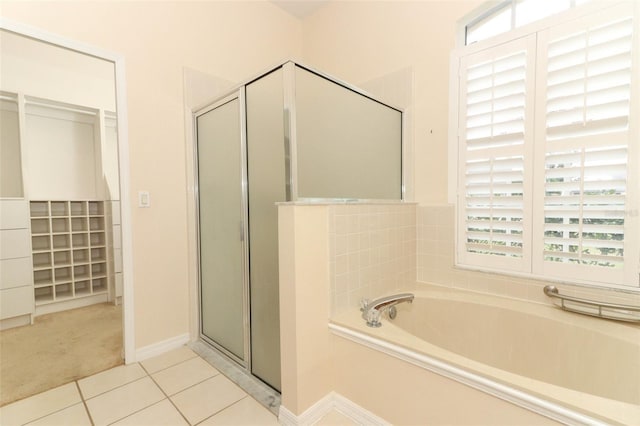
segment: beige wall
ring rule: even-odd
[[[422,203],[445,203],[447,199],[447,144],[449,61],[450,52],[454,48],[456,21],[482,3],[484,0],[468,1],[439,1],[424,0],[418,1],[334,1],[305,20],[303,25],[304,43],[304,59],[311,65],[352,83],[359,84],[408,68],[413,69],[413,118],[412,131],[415,144],[413,161],[415,170],[415,201]]]
[[[282,404],[292,412],[298,415],[322,398],[333,389],[334,381],[328,329],[327,324],[329,316],[329,233],[328,206],[297,206],[289,204],[279,206],[278,211],[279,266],[280,282],[280,318],[281,377]]]
[[[140,348],[189,332],[187,240],[187,220],[185,156],[186,152],[183,104],[183,69],[187,67],[231,81],[239,81],[258,72],[283,58],[301,55],[301,23],[266,1],[246,2],[65,2],[61,1],[41,2],[3,1],[1,7],[2,17],[123,55],[126,63],[131,179],[135,308],[135,347]],[[137,209],[137,190],[149,190],[152,200],[152,208]]]

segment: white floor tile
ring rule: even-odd
[[[328,413],[320,420],[313,425],[316,426],[348,426],[359,425],[348,417],[336,410],[332,410],[332,411]]]
[[[265,408],[250,396],[248,396],[202,422],[199,426],[209,426],[216,425],[221,426],[244,425],[248,426],[279,425],[278,421],[275,415]]]
[[[187,389],[171,397],[171,399],[185,417],[191,424],[195,424],[222,410],[237,401],[245,397],[247,394],[232,382],[222,375],[218,375],[214,377]]]
[[[167,395],[172,395],[187,388],[221,373],[200,357],[196,357],[153,374],[152,377]]]
[[[148,376],[138,380],[102,394],[86,401],[91,417],[96,425],[105,425],[116,421],[156,403],[165,398],[162,392]]]
[[[28,423],[27,426],[67,426],[71,425],[76,426],[91,426],[92,424],[85,407],[84,403],[79,403],[77,404],[39,419],[31,423]]]
[[[168,399],[165,399],[151,406],[129,416],[113,424],[115,426],[188,426],[188,424],[179,412]]]
[[[116,367],[106,371],[94,375],[78,381],[84,399],[90,399],[100,394],[115,388],[134,381],[146,376],[146,373],[139,364],[130,364]]]
[[[13,403],[0,408],[0,424],[4,426],[21,425],[48,415],[81,402],[81,397],[75,382],[73,382]]]
[[[195,357],[198,355],[186,346],[183,346],[179,348],[153,358],[141,362],[142,366],[146,369],[149,374],[151,374],[171,366]]]

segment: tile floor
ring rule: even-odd
[[[189,348],[185,346],[151,359],[130,365],[120,366],[16,402],[0,408],[0,426],[24,425],[53,426],[116,425],[120,426],[253,425],[279,425],[276,416]],[[357,423],[334,409],[323,417],[315,426],[352,426]]]
[[[16,402],[0,408],[0,424],[4,426],[21,425],[130,425],[134,426],[151,425],[278,425],[277,419],[274,415],[186,346],[157,357],[138,363],[117,367]]]

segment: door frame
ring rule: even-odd
[[[134,315],[134,293],[133,270],[131,208],[130,193],[130,169],[125,70],[125,60],[123,55],[112,52],[30,26],[0,17],[0,29],[15,33],[32,39],[114,63],[118,146],[121,223],[121,235],[123,290],[122,300],[123,308],[123,340],[124,358],[126,365],[136,362]]]

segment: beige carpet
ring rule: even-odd
[[[44,391],[122,364],[122,307],[106,303],[86,307],[36,317],[34,325],[14,328],[0,332],[0,406]]]

